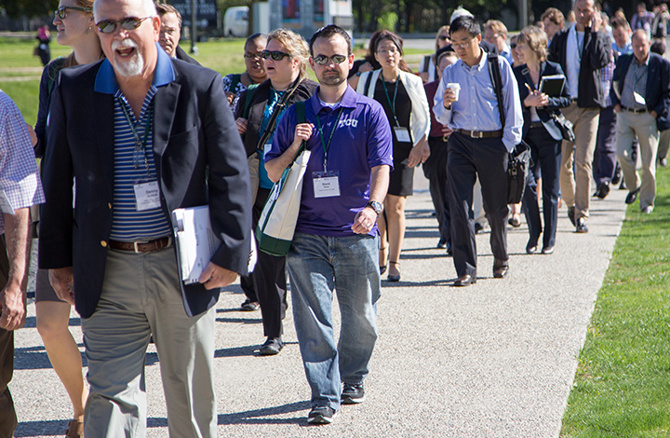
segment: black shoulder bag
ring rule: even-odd
[[[522,140],[509,155],[508,160],[507,179],[508,177],[508,195],[507,204],[515,204],[521,202],[526,184],[526,179],[530,163],[530,147]],[[492,54],[488,54],[489,72],[497,100],[503,132],[505,128],[505,117],[503,109],[502,88],[502,79],[497,55]]]

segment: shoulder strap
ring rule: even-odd
[[[488,54],[487,59],[489,67],[489,72],[494,90],[497,99],[500,116],[501,124],[504,131],[505,125],[505,117],[503,108],[502,89],[502,81],[499,63],[498,62],[498,56],[493,54]]]
[[[243,118],[248,119],[248,117],[250,109],[250,104],[256,91],[258,87],[258,84],[253,84],[248,87],[247,86],[245,104],[243,114]]]
[[[422,72],[427,73],[429,70],[431,55],[425,55],[423,59],[424,63],[423,64],[423,68]]]
[[[372,78],[374,71],[369,71],[367,76],[365,85],[364,92],[366,96],[370,96],[370,90],[369,90],[371,83]]]
[[[305,115],[305,101],[300,101],[295,103],[296,117],[297,124],[305,123],[306,120]]]
[[[237,86],[241,80],[241,74],[232,74],[231,77],[231,82],[230,86],[229,91],[234,93],[236,89]]]
[[[289,90],[287,90],[280,100],[275,106],[272,114],[263,133],[260,137],[257,146],[257,150],[262,150],[265,144],[273,133],[279,116],[302,81],[302,78],[298,77]],[[304,104],[303,106],[303,114],[304,112]]]

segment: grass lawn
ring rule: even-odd
[[[648,216],[641,214],[637,203],[629,207],[621,233],[617,240],[612,259],[597,301],[585,344],[580,356],[575,382],[563,420],[562,437],[670,437],[670,183],[670,170],[659,168],[657,175],[658,194],[654,213]]]

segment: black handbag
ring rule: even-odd
[[[561,132],[563,140],[574,143],[575,139],[575,135],[573,129],[573,123],[568,120],[563,114],[558,114],[552,113],[551,115],[554,120],[558,126]]]
[[[515,146],[513,151],[509,153],[507,173],[508,183],[508,191],[507,204],[515,204],[521,202],[526,185],[526,180],[530,163],[530,148],[523,140]],[[505,117],[503,109],[502,94],[502,82],[499,64],[498,65],[497,55],[488,54],[489,71],[494,90],[497,98],[501,122],[504,131],[505,123]]]

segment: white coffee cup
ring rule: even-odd
[[[447,83],[446,87],[454,90],[455,96],[455,101],[458,101],[461,87],[459,83]]]

